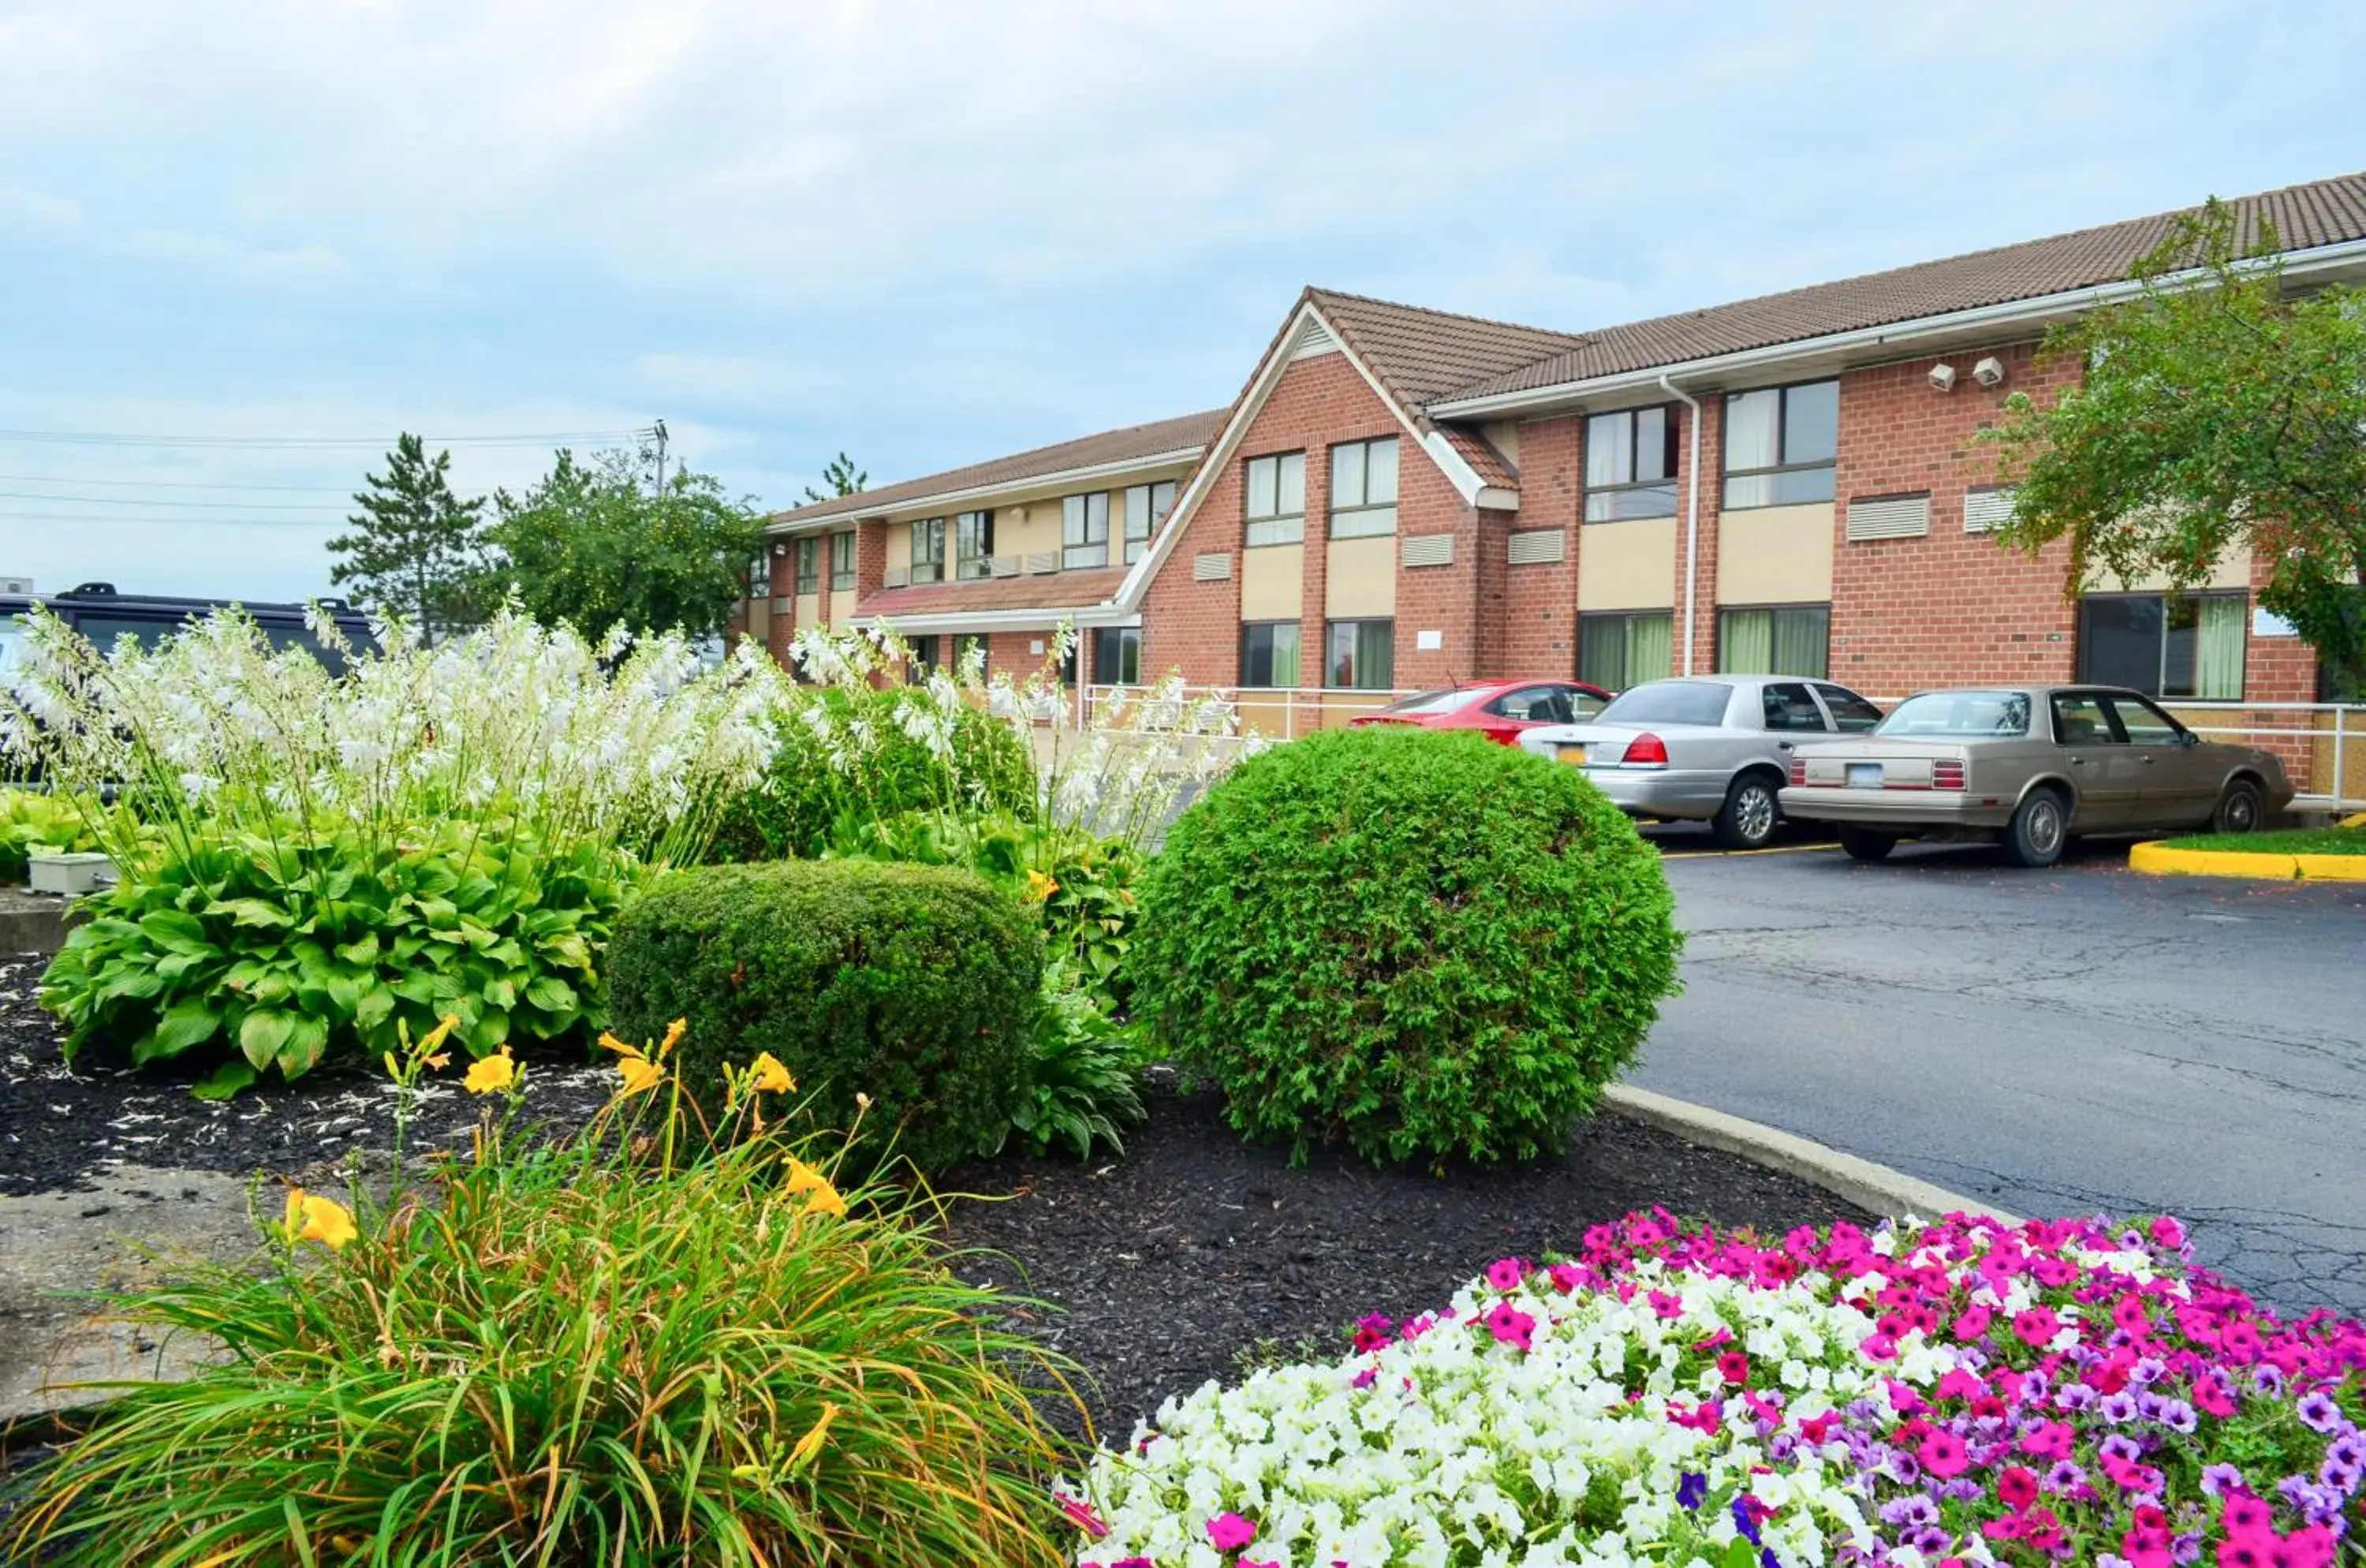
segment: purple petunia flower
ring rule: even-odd
[[[2067,1412],[2080,1412],[2093,1407],[2100,1396],[2091,1386],[2082,1382],[2075,1382],[2065,1386],[2056,1392],[2052,1399],[2056,1407]]]
[[[1707,1489],[1707,1476],[1703,1473],[1685,1472],[1681,1474],[1676,1493],[1676,1500],[1679,1506],[1688,1511],[1696,1510],[1706,1500]]]
[[[2139,1411],[2135,1399],[2124,1392],[2104,1395],[2098,1407],[2100,1414],[2107,1420],[2116,1425],[2124,1424],[2135,1418]]]
[[[2321,1434],[2329,1435],[2336,1433],[2346,1424],[2338,1405],[2329,1394],[2318,1389],[2303,1397],[2297,1404],[2296,1413],[2303,1423],[2311,1429]]]
[[[1919,1495],[1908,1495],[1882,1505],[1878,1514],[1884,1523],[1896,1527],[1918,1529],[1937,1524],[1940,1517],[1938,1507],[1929,1497]]]
[[[2158,1357],[2143,1357],[2135,1362],[2130,1371],[2131,1380],[2137,1384],[2148,1386],[2161,1381],[2167,1374],[2167,1365]]]
[[[2326,1450],[2327,1461],[2348,1467],[2366,1468],[2366,1437],[2353,1430],[2338,1437]]]
[[[2203,1494],[2213,1497],[2221,1497],[2230,1493],[2248,1490],[2248,1483],[2241,1471],[2236,1465],[2222,1462],[2206,1465],[2200,1473],[2199,1483]]]
[[[2171,1430],[2183,1435],[2191,1435],[2198,1429],[2198,1416],[2192,1406],[2183,1400],[2171,1398],[2162,1401],[2156,1419]]]
[[[2203,1535],[2198,1530],[2179,1533],[2172,1538],[2171,1548],[2172,1562],[2180,1565],[2197,1562],[2203,1555]]]
[[[2045,1474],[2045,1483],[2049,1490],[2059,1493],[2069,1493],[2085,1484],[2087,1477],[2083,1469],[2071,1460],[2062,1460],[2052,1466]]]
[[[2281,1370],[2270,1363],[2262,1362],[2253,1367],[2251,1373],[2254,1388],[2259,1392],[2271,1395],[2279,1395],[2283,1392],[2284,1379]]]
[[[2098,1445],[2099,1455],[2133,1463],[2143,1457],[2143,1449],[2135,1439],[2124,1434],[2114,1433],[2104,1437]]]

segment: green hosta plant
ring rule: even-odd
[[[1140,1092],[1139,1055],[1133,1029],[1111,1021],[1089,989],[1080,986],[1069,963],[1055,958],[1045,965],[1038,1032],[1031,1052],[1027,1085],[1011,1111],[1011,1130],[1031,1153],[1041,1155],[1064,1147],[1084,1161],[1098,1145],[1122,1155],[1122,1128],[1144,1121],[1145,1113]]]
[[[513,1039],[551,1039],[599,1021],[602,996],[597,957],[640,872],[629,858],[590,845],[546,852],[529,836],[453,823],[416,843],[368,844],[349,829],[275,838],[232,832],[208,834],[136,880],[127,878],[98,903],[96,918],[76,928],[44,977],[42,1002],[68,1023],[70,1055],[100,1039],[119,1043],[140,1065],[195,1054],[223,1060],[209,1087],[229,1093],[268,1069],[296,1078],[333,1053],[374,1058],[391,1047],[404,1026],[414,1038],[456,1017],[455,1038],[480,1056]]]
[[[0,789],[0,883],[21,883],[28,874],[29,854],[37,850],[76,852],[98,849],[102,842],[93,825],[114,817],[129,828],[129,814],[101,807],[93,796],[59,795],[34,790]]]

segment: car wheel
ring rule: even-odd
[[[1838,829],[1839,842],[1843,850],[1852,859],[1865,863],[1876,863],[1887,858],[1899,840],[1897,834],[1844,825]]]
[[[2068,806],[2063,796],[2052,789],[2038,789],[2023,799],[2004,832],[2003,843],[2008,857],[2014,864],[2026,868],[2041,868],[2056,863],[2067,845]]]
[[[1749,773],[1737,778],[1730,785],[1724,801],[1711,822],[1718,843],[1729,850],[1750,850],[1763,847],[1771,840],[1781,818],[1775,786],[1765,774]]]
[[[2259,830],[2265,815],[2264,797],[2257,785],[2247,779],[2237,779],[2229,783],[2218,803],[2208,826],[2211,831],[2223,834],[2247,834]]]

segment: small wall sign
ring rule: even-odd
[[[1437,650],[1443,648],[1443,636],[1441,630],[1425,630],[1416,631],[1416,649],[1421,650]]]

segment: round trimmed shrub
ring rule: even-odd
[[[608,954],[613,1032],[632,1043],[659,1038],[675,1018],[689,1023],[677,1057],[686,1087],[709,1106],[719,1103],[724,1062],[743,1065],[767,1051],[788,1067],[823,1125],[855,1126],[858,1093],[870,1096],[862,1135],[876,1150],[893,1134],[895,1152],[930,1170],[998,1144],[1025,1082],[1044,953],[1040,923],[1031,912],[967,871],[867,862],[795,862],[695,868],[664,878],[619,920]]]
[[[1300,1160],[1313,1143],[1343,1140],[1371,1161],[1524,1158],[1561,1150],[1606,1083],[1629,1063],[1674,982],[1680,940],[1658,856],[1613,805],[1575,772],[1471,735],[1375,729],[1325,731],[1247,759],[1177,819],[1141,888],[1141,917],[1128,961],[1137,1007],[1185,1065],[1210,1075],[1226,1093],[1230,1122],[1245,1135],[1290,1139]]]

